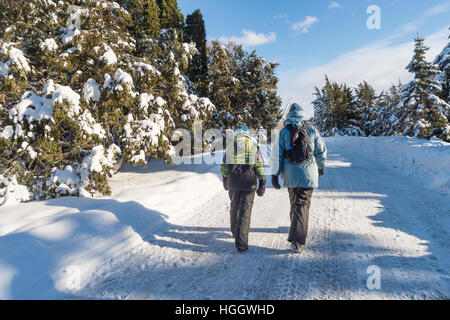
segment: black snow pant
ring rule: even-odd
[[[232,234],[235,239],[235,244],[237,249],[242,250],[248,250],[248,239],[250,227],[251,215],[253,205],[255,197],[255,191],[248,192],[242,191],[233,190],[229,192],[229,196],[231,201],[230,210],[230,220],[231,230]]]
[[[291,224],[289,232],[288,241],[291,242],[297,242],[304,246],[306,241],[308,228],[309,212],[313,190],[314,189],[294,188],[288,188],[291,208],[290,213],[290,218]]]

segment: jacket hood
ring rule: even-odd
[[[294,124],[298,124],[306,120],[305,119],[306,114],[302,107],[299,104],[295,103],[291,105],[287,118],[284,123],[286,124],[284,125]]]

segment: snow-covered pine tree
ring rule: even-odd
[[[448,103],[450,103],[450,41],[436,58],[435,57],[434,63],[441,72],[436,80],[437,80],[442,90],[439,95],[439,97]],[[449,38],[450,40],[450,35]]]
[[[377,116],[374,122],[374,129],[372,135],[377,136],[391,136],[399,134],[395,129],[398,125],[399,120],[400,116],[399,113],[400,109],[398,107],[401,101],[402,91],[403,87],[399,80],[398,85],[392,85],[388,91],[383,91],[377,99],[376,106],[377,104]]]
[[[355,99],[352,88],[345,84],[339,84],[335,82],[330,82],[327,75],[325,79],[326,81],[325,86],[321,89],[316,88],[316,98],[313,102],[315,109],[315,113],[314,120],[319,129],[324,136],[333,136],[337,134],[342,135],[361,136],[365,135],[359,126],[359,122]]]
[[[327,75],[325,75],[325,85],[320,89],[317,87],[315,87],[315,92],[314,94],[316,98],[312,103],[314,107],[314,124],[318,129],[324,136],[329,136],[329,130],[333,129],[334,123],[334,116],[332,108],[331,101],[329,94],[331,91],[331,83]]]
[[[372,86],[365,81],[363,81],[356,87],[355,92],[355,115],[358,125],[364,132],[366,136],[373,135],[375,128],[375,121],[377,117],[377,102],[375,90]]]
[[[197,51],[194,43],[182,43],[179,35],[177,29],[170,29],[166,30],[162,30],[156,42],[156,65],[161,70],[162,76],[162,80],[157,86],[158,93],[166,100],[166,107],[173,116],[175,127],[191,130],[196,120],[205,121],[210,118],[215,107],[207,97],[199,98],[196,94],[198,90],[193,82],[186,76],[190,64]]]
[[[214,120],[214,126],[224,129],[233,127],[241,120],[254,129],[264,128],[269,129],[274,128],[281,117],[280,110],[281,100],[277,93],[277,87],[278,79],[275,75],[275,70],[278,64],[267,61],[253,52],[249,54],[243,50],[242,46],[230,43],[226,46],[214,40],[209,49],[209,57],[208,76],[210,98],[217,108]]]
[[[237,95],[233,107],[233,113],[237,116],[239,120],[244,122],[254,129],[264,128],[269,129],[274,128],[277,124],[281,116],[280,112],[281,100],[277,93],[277,89],[278,79],[275,75],[275,70],[279,64],[269,62],[262,57],[258,56],[255,51],[249,54],[244,52],[241,46],[237,46],[233,48],[234,50],[234,63],[236,63],[234,70],[234,76],[241,89],[237,91]]]
[[[1,90],[6,93],[4,112],[0,129],[2,142],[2,162],[7,164],[2,170],[1,174],[25,184],[33,191],[36,197],[41,197],[48,193],[57,194],[76,194],[84,190],[95,190],[108,193],[109,189],[106,180],[114,163],[115,154],[120,150],[109,137],[98,114],[103,76],[112,71],[118,57],[112,49],[125,55],[132,50],[133,41],[124,30],[129,20],[129,15],[116,4],[86,2],[81,6],[75,6],[73,2],[36,1],[24,1],[21,15],[13,16],[14,5],[2,7],[2,12],[11,17],[2,26],[0,43],[1,47],[0,63],[4,66],[0,81]],[[116,79],[120,82],[119,75],[126,75],[118,70]],[[114,19],[114,26],[107,24]]]
[[[232,52],[221,43],[213,40],[208,50],[208,69],[209,97],[217,109],[214,116],[212,125],[223,130],[233,127],[237,120],[233,112],[232,106],[235,102],[233,100],[239,90],[239,80],[233,77],[232,62]]]
[[[176,60],[170,67],[175,75],[175,85],[182,87],[181,94],[185,102],[189,99],[190,103],[184,105],[180,99],[173,110],[169,109],[168,98],[171,92],[165,91],[169,81],[158,68],[162,69],[166,62],[149,56],[139,57],[135,55],[135,41],[128,29],[132,21],[130,14],[116,3],[109,1],[67,1],[33,0],[24,2],[19,11],[15,2],[0,2],[2,18],[0,26],[0,88],[2,95],[0,118],[0,172],[2,183],[0,197],[7,198],[9,193],[5,189],[19,189],[16,184],[26,185],[34,198],[44,198],[65,195],[75,195],[109,191],[107,179],[112,173],[116,162],[116,155],[120,154],[124,163],[145,164],[146,156],[156,156],[169,160],[174,150],[169,140],[175,128],[175,123],[184,123],[188,127],[195,117],[208,118],[215,107],[208,100],[189,95],[185,85],[188,81],[175,66],[182,65],[185,70],[196,47],[173,40],[167,31],[159,35],[159,55]]]
[[[448,122],[442,109],[442,100],[438,99],[434,93],[438,87],[438,82],[434,80],[439,73],[436,67],[426,60],[426,52],[430,49],[424,45],[425,38],[418,36],[415,40],[415,45],[413,58],[406,68],[410,72],[414,74],[414,80],[403,87],[401,105],[402,109],[399,124],[404,135],[413,136],[425,139],[429,139],[434,136],[446,137]]]
[[[441,53],[436,57],[434,64],[438,70],[438,74],[435,78],[433,83],[431,83],[427,90],[428,92],[429,109],[428,116],[430,119],[433,134],[445,141],[450,141],[450,65],[450,43],[448,43]]]
[[[361,121],[358,112],[356,104],[355,96],[353,91],[354,89],[344,83],[345,84],[340,85],[340,93],[336,102],[335,109],[337,113],[337,121],[339,132],[339,134],[343,135],[356,136],[363,136],[365,135],[363,131],[360,126]]]

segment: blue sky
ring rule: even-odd
[[[405,69],[412,55],[412,41],[417,33],[426,37],[426,44],[431,47],[429,55],[430,60],[440,52],[448,40],[450,20],[450,0],[381,0],[377,1],[367,0],[326,0],[312,1],[290,0],[267,1],[247,0],[179,0],[179,5],[185,16],[200,7],[205,19],[208,39],[219,39],[225,42],[231,40],[242,44],[249,50],[255,50],[261,55],[270,60],[279,62],[278,75],[280,79],[279,90],[285,104],[291,101],[296,101],[304,106],[310,116],[313,108],[310,103],[313,99],[314,86],[322,86],[325,72],[333,80],[354,85],[363,80],[370,81],[378,91],[388,88],[390,84],[399,80],[408,81],[411,77]],[[367,13],[368,6],[376,5],[380,10],[381,29],[370,30],[367,26],[367,21],[372,14]]]

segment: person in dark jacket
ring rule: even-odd
[[[231,202],[230,209],[230,221],[231,231],[237,250],[241,253],[248,250],[248,240],[252,208],[255,197],[255,192],[260,197],[264,196],[266,183],[264,166],[257,142],[248,134],[248,127],[244,125],[240,125],[236,129],[233,143],[228,144],[223,163],[221,167],[221,171],[223,178],[224,189],[228,191]]]
[[[288,239],[294,252],[301,252],[306,242],[308,226],[310,204],[314,189],[318,187],[318,179],[324,172],[327,155],[327,151],[326,146],[318,130],[306,121],[304,111],[300,105],[295,103],[290,106],[290,111],[285,122],[285,128],[282,129],[277,140],[274,144],[272,154],[272,183],[275,189],[281,189],[277,177],[281,175],[284,182],[284,186],[288,188],[291,208],[290,213],[291,224]],[[307,128],[307,145],[311,157],[307,160],[301,163],[291,163],[288,159],[287,152],[291,148],[291,132],[289,127],[303,128]]]

